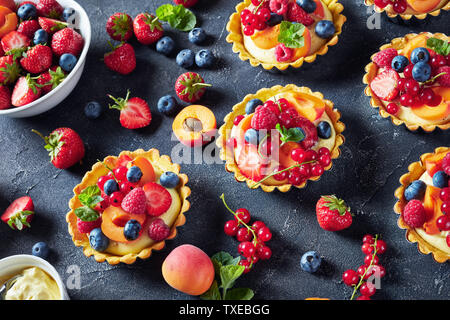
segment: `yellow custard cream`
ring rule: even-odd
[[[55,280],[44,271],[42,269],[35,267],[32,267],[25,269],[19,274],[20,276],[13,285],[7,292],[5,296],[5,300],[61,300],[60,290]]]

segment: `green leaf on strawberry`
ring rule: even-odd
[[[286,128],[278,123],[276,126],[277,131],[281,134],[280,139],[282,142],[282,144],[289,142],[300,142],[305,139],[305,135],[304,131],[300,128],[296,127],[292,128]]]
[[[8,222],[7,223],[13,230],[17,230],[21,231],[22,230],[24,226],[29,227],[31,227],[27,220],[28,216],[32,215],[35,213],[33,211],[29,211],[25,210],[23,211],[19,211],[9,218]]]
[[[196,17],[193,12],[186,8],[182,5],[177,5],[177,6],[170,4],[166,4],[157,8],[156,15],[159,19],[159,20],[168,22],[171,27],[177,29],[181,31],[188,31],[192,30],[195,26],[197,21],[196,22]]]
[[[286,47],[291,48],[302,48],[304,45],[304,39],[303,34],[305,30],[305,26],[300,23],[294,23],[287,21],[282,21],[280,25],[280,32],[278,38],[278,43],[283,43]]]
[[[328,196],[324,196],[322,197],[325,201],[324,207],[325,206],[331,210],[336,210],[338,211],[340,215],[344,215],[347,211],[350,211],[350,209],[346,204],[344,200],[338,198],[334,195],[330,195]]]
[[[432,49],[438,54],[443,55],[444,57],[450,54],[450,43],[447,41],[435,38],[431,38],[427,39],[427,47],[431,48]]]

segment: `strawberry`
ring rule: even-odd
[[[394,57],[398,55],[398,53],[396,49],[392,48],[388,48],[381,51],[377,53],[373,56],[372,61],[380,68],[387,67],[391,67],[391,63]]]
[[[40,27],[44,30],[50,35],[54,34],[54,33],[67,27],[68,23],[59,20],[43,17],[38,17],[38,23]]]
[[[22,230],[26,227],[31,227],[30,224],[33,218],[34,214],[34,205],[32,199],[28,196],[23,196],[13,201],[1,216],[1,220],[9,225],[12,229],[17,230]]]
[[[2,48],[6,54],[19,52],[20,53],[26,49],[30,44],[31,42],[29,38],[25,35],[24,34],[17,31],[12,31],[7,34],[1,39]]]
[[[117,167],[124,166],[126,167],[130,161],[131,162],[133,159],[131,157],[125,154],[124,155],[120,155],[117,161]]]
[[[45,148],[49,153],[52,164],[57,168],[62,169],[66,169],[81,161],[85,154],[85,150],[83,142],[78,134],[72,129],[63,127],[55,129],[48,137],[44,137],[41,133],[33,129],[32,131],[40,136],[46,142]]]
[[[34,35],[34,34],[40,27],[40,26],[37,20],[25,20],[20,23],[17,29],[17,32],[21,33],[28,37],[30,39],[32,39]]]
[[[34,74],[40,73],[50,68],[52,64],[52,60],[53,56],[52,51],[50,47],[38,44],[27,51],[24,56],[20,61],[21,66],[27,71]]]
[[[78,218],[77,219],[77,228],[80,233],[89,233],[94,229],[101,227],[102,222],[102,218],[100,216],[97,220],[93,221],[84,221]]]
[[[134,188],[133,190],[128,193],[122,201],[121,206],[123,210],[129,213],[134,214],[143,214],[145,213],[147,208],[146,203],[146,194],[142,188]]]
[[[186,72],[179,76],[179,77],[176,81],[175,86],[175,90],[177,95],[182,101],[191,103],[197,101],[202,97],[205,92],[206,88],[212,85],[204,83],[204,79],[197,73],[191,72]]]
[[[398,84],[399,76],[397,72],[391,68],[387,68],[386,70],[381,73],[371,81],[370,86],[371,89],[374,93],[377,96],[381,99],[386,101],[390,101],[394,100],[397,96],[399,92]]]
[[[113,47],[111,43],[112,51],[105,54],[104,57],[104,61],[107,67],[112,70],[125,75],[131,73],[136,67],[136,61],[135,52],[133,48],[130,44],[126,43],[121,43],[117,47]]]
[[[151,14],[147,13],[141,13],[136,16],[133,22],[133,27],[134,33],[138,41],[144,45],[148,45],[154,43],[160,39],[163,35],[164,31],[162,26],[158,18]]]
[[[301,147],[306,150],[311,148],[312,147],[317,143],[318,139],[317,129],[316,127],[312,122],[305,118],[299,116],[296,120],[296,125],[302,129],[305,134],[305,136],[304,140],[300,142]]]
[[[78,56],[83,48],[84,40],[80,34],[71,28],[65,28],[58,31],[53,35],[51,43],[51,47],[56,56],[60,56],[65,53],[69,53]]]
[[[19,64],[15,58],[11,55],[7,55],[9,56],[4,56],[0,57],[0,83],[5,84],[5,85],[15,83],[15,82],[19,76],[21,70]]]
[[[38,16],[41,16],[53,18],[60,18],[63,12],[63,7],[55,0],[39,0],[36,5],[37,11]]]
[[[187,8],[194,6],[196,3],[197,5],[198,0],[174,0],[174,2],[176,5],[180,5],[180,4]]]
[[[257,147],[247,144],[246,143],[239,153],[237,159],[237,163],[241,173],[246,177],[254,181],[260,181],[264,176],[263,171],[265,167],[264,162],[259,154],[258,155]]]
[[[146,196],[147,209],[147,213],[151,216],[159,216],[167,211],[170,207],[172,203],[172,198],[169,192],[163,187],[159,184],[152,182],[148,182],[150,183],[145,184],[143,188]]]
[[[133,20],[128,14],[124,13],[115,13],[108,18],[106,25],[106,30],[107,32],[113,40],[122,41],[128,41],[133,34]]]
[[[317,219],[319,224],[324,230],[331,231],[339,231],[348,228],[352,223],[352,216],[349,209],[343,200],[339,199],[334,195],[329,195],[327,196],[322,196],[319,200],[316,205],[316,211]]]
[[[150,124],[152,117],[148,104],[142,99],[137,97],[129,98],[130,92],[128,89],[127,95],[125,99],[121,98],[115,98],[111,95],[107,95],[117,103],[113,105],[109,105],[109,109],[116,109],[120,110],[120,122],[123,127],[130,129],[136,129],[148,126]]]
[[[37,82],[38,86],[40,86],[44,94],[49,92],[54,89],[65,79],[66,75],[62,69],[58,66],[53,66],[47,71],[43,73],[38,77]]]
[[[41,95],[41,89],[36,83],[34,78],[31,78],[30,74],[27,74],[27,76],[23,76],[18,79],[13,90],[11,99],[12,101],[12,105],[17,107],[25,105],[30,103],[38,99]]]
[[[9,109],[7,108],[11,107],[11,93],[8,87],[3,85],[0,85],[0,110]]]
[[[288,6],[287,16],[287,20],[293,22],[301,23],[306,26],[310,26],[314,23],[314,19],[305,12],[297,3],[293,2],[290,2]]]

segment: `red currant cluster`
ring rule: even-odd
[[[253,268],[254,264],[260,260],[266,260],[270,258],[272,254],[271,250],[265,243],[272,239],[272,234],[269,228],[265,224],[264,222],[257,220],[250,227],[249,225],[251,218],[249,211],[244,208],[237,209],[236,211],[231,210],[225,201],[223,193],[221,198],[226,208],[234,215],[234,219],[226,222],[224,228],[224,233],[235,238],[239,241],[238,250],[239,254],[246,258],[240,260],[239,265],[244,266],[245,268],[244,273],[248,273]]]
[[[252,0],[252,4],[256,7],[253,12],[248,9],[244,9],[241,13],[241,21],[244,26],[243,33],[247,36],[253,35],[256,30],[263,30],[267,27],[267,23],[271,16],[271,12],[269,8],[269,1],[263,0]]]
[[[354,288],[351,298],[352,301],[359,289],[361,295],[356,300],[370,300],[370,297],[374,295],[376,291],[375,284],[366,281],[373,275],[383,278],[386,273],[385,268],[379,264],[379,258],[376,254],[383,254],[387,249],[387,245],[385,241],[379,239],[379,236],[365,235],[363,238],[362,252],[366,255],[364,259],[364,264],[359,267],[357,271],[350,269],[344,272],[342,276],[343,282],[347,285]]]
[[[436,220],[436,225],[440,231],[450,231],[450,187],[446,187],[441,189],[439,196],[440,198],[443,202],[441,206],[441,211],[445,214],[441,216]],[[446,239],[447,244],[450,248],[450,234],[447,234]]]
[[[393,10],[397,13],[402,13],[406,11],[408,5],[406,0],[374,0],[374,4],[378,7],[382,9],[391,4],[392,4],[393,8]]]

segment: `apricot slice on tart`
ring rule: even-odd
[[[427,47],[427,42],[428,36],[424,34],[420,34],[413,38],[408,41],[402,51],[402,55],[403,55],[409,59],[410,59],[411,52],[416,48],[421,47]]]
[[[128,243],[126,242],[131,242],[127,240],[124,235],[124,222],[133,219],[138,221],[142,226],[145,223],[147,216],[146,214],[134,214],[128,213],[119,207],[109,206],[102,214],[102,221],[101,228],[103,233],[110,239],[114,241]]]
[[[436,234],[441,231],[437,228],[436,221],[442,214],[441,207],[442,203],[443,203],[439,196],[440,192],[439,188],[429,185],[426,190],[424,198],[424,206],[427,217],[427,221],[423,227],[426,233],[431,234]]]
[[[0,0],[0,6],[6,7],[12,11],[15,11],[16,9],[16,5],[14,0]]]
[[[421,118],[428,120],[438,120],[447,118],[450,113],[450,99],[449,101],[450,90],[449,88],[437,87],[433,87],[432,90],[438,95],[442,97],[441,103],[437,106],[431,107],[433,106],[424,105],[415,108],[411,108],[412,112]]]
[[[303,47],[299,48],[295,48],[294,56],[292,60],[294,61],[302,57],[303,57],[307,56],[311,47],[311,35],[309,29],[305,27],[304,34],[303,32],[304,43]]]
[[[444,152],[443,152],[441,153],[431,155],[424,160],[426,170],[430,177],[433,177],[436,172],[442,170],[442,161],[445,156],[448,153]]]
[[[201,146],[211,141],[211,139],[214,135],[216,127],[216,119],[213,112],[207,107],[200,105],[192,105],[184,108],[175,118],[172,127],[174,133],[180,142],[188,146]]]
[[[415,11],[423,13],[428,12],[435,8],[440,2],[442,0],[407,0],[408,3]]]
[[[279,24],[272,27],[269,27],[261,31],[257,32],[253,35],[251,37],[253,41],[256,46],[262,49],[270,49],[276,47],[278,43],[278,38],[280,30],[280,24]]]
[[[321,118],[325,110],[325,103],[320,99],[312,95],[307,94],[303,93],[287,93],[285,97],[288,101],[292,103],[299,114],[304,117],[313,122],[318,119]]]

